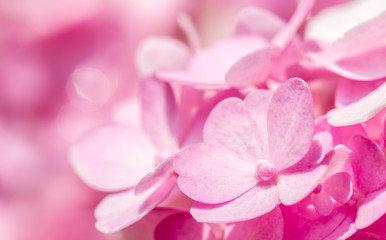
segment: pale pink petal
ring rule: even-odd
[[[229,69],[225,76],[225,80],[228,85],[234,87],[243,87],[252,86],[260,83],[265,81],[272,67],[272,60],[278,49],[274,46],[269,45],[259,49],[244,56],[233,65]]]
[[[153,38],[148,38],[143,41],[138,48],[136,55],[136,65],[139,72],[142,77],[147,77],[152,75],[156,72],[161,70],[165,70],[180,69],[184,67],[188,60],[190,56],[190,49],[183,43],[177,40],[172,38],[162,37],[151,37]]]
[[[256,134],[257,145],[258,151],[257,157],[264,159],[269,159],[268,139],[267,124],[267,116],[269,104],[272,98],[274,92],[265,90],[256,90],[250,94],[244,99],[245,106],[249,111],[249,116],[252,121],[252,125],[254,130]]]
[[[300,79],[294,78],[288,80],[277,89],[272,99],[269,107],[267,120],[268,124],[268,134],[270,157],[270,161],[280,170],[285,169],[297,163],[307,152],[311,145],[314,128],[313,105],[311,93],[306,83]]]
[[[204,127],[203,134],[204,142],[208,145],[226,148],[239,154],[247,160],[251,159],[251,163],[255,157],[262,157],[261,149],[258,146],[259,144],[250,114],[245,104],[242,100],[235,98],[228,98],[217,105],[212,111],[208,117]],[[266,105],[266,102],[262,103]]]
[[[355,176],[355,181],[358,188],[365,193],[373,191],[383,186],[386,182],[386,161],[385,156],[383,152],[377,144],[373,141],[361,135],[356,135],[352,137],[352,138],[348,145],[348,146],[353,152],[351,160],[352,165]]]
[[[124,228],[137,221],[147,214],[151,210],[147,211],[141,211],[139,210],[142,204],[150,194],[150,192],[140,195],[135,196],[133,190],[130,190],[119,193],[111,194],[106,197],[100,202],[95,211],[95,216],[97,220],[96,224],[96,228],[102,232],[109,233],[117,231]]]
[[[102,232],[109,233],[120,230],[136,222],[152,210],[165,199],[171,191],[176,185],[176,176],[172,176],[159,185],[152,188],[147,191],[137,195],[135,195],[134,190],[132,190],[111,194],[107,196],[100,202],[95,211],[95,216],[97,220],[96,224],[96,228]]]
[[[237,17],[236,34],[240,35],[247,34],[245,35],[255,34],[259,36],[264,37],[269,42],[285,25],[285,21],[273,13],[262,8],[250,7],[242,10]]]
[[[333,202],[331,198],[326,192],[322,191],[318,193],[313,195],[313,203],[316,211],[322,216],[326,216],[330,215],[332,211],[334,206]]]
[[[279,202],[278,195],[278,191],[275,185],[268,184],[266,185],[257,185],[242,195],[228,202],[220,204],[213,204],[213,205],[196,202],[193,206],[190,212],[197,221],[204,222],[225,223],[243,221],[251,219],[265,214],[269,212],[277,206]]]
[[[337,145],[334,149],[330,151],[326,157],[325,161],[328,166],[327,172],[324,178],[325,179],[326,179],[335,174],[339,172],[346,172],[350,174],[352,172],[351,169],[350,161],[351,157],[351,150],[349,150],[346,146],[342,145]]]
[[[357,216],[355,221],[355,225],[358,229],[362,229],[368,226],[369,226],[381,217],[386,213],[386,187],[383,187],[383,188],[377,191],[371,193],[365,196],[365,197],[361,203],[358,208]]]
[[[141,99],[143,128],[144,129],[160,152],[168,156],[172,153],[174,153],[177,146],[177,109],[176,104],[172,90],[168,83],[162,82],[154,78],[146,78],[141,83]]]
[[[173,169],[173,159],[172,157],[165,160],[158,165],[154,170],[149,173],[139,182],[135,188],[135,194],[139,194],[145,191],[159,183],[163,181],[170,175],[174,172]]]
[[[351,177],[348,173],[344,172],[339,172],[335,174],[326,179],[323,183],[323,190],[327,193],[336,201],[342,204],[346,203],[350,198],[353,192],[353,187],[351,179]]]
[[[275,209],[266,214],[251,220],[241,222],[233,224],[225,230],[225,240],[244,239],[261,239],[262,237],[266,240],[275,240],[283,238],[284,224],[283,219],[280,208],[276,207]]]
[[[327,115],[328,121],[331,125],[336,126],[340,126],[351,125],[363,122],[369,119],[386,106],[386,82],[385,82],[375,90],[359,100],[345,107],[340,108],[331,110]]]
[[[280,173],[278,177],[277,187],[278,187],[280,197],[280,201],[285,205],[291,205],[296,203],[305,198],[308,194],[312,192],[319,183],[323,177],[327,170],[327,165],[319,165],[321,166],[314,167],[310,169],[306,169],[302,171],[291,172],[285,173]]]
[[[335,102],[335,106],[338,108],[348,105],[359,100],[364,97],[370,93],[382,84],[385,80],[365,81],[367,82],[361,81],[355,81],[347,79],[340,79],[338,85],[336,89]]]
[[[178,185],[182,192],[193,199],[205,203],[221,203],[232,199],[239,196],[253,187],[258,182],[254,176],[255,165],[241,156],[225,148],[212,147],[202,144],[184,150],[174,157],[174,168],[177,174],[179,174]]]
[[[266,42],[259,37],[255,36],[238,36],[236,37],[228,38],[218,42],[209,48],[200,51],[193,57],[185,71],[162,71],[157,73],[157,77],[162,80],[167,81],[179,82],[201,88],[212,88],[214,87],[227,88],[225,81],[225,76],[228,70],[234,63],[247,54],[252,52],[265,46]]]
[[[133,187],[140,181],[143,176],[153,169],[155,159],[156,151],[151,142],[147,137],[140,129],[134,128],[128,126],[115,124],[116,125],[107,125],[95,128],[86,133],[72,148],[70,154],[70,160],[78,175],[82,178],[84,182],[96,189],[104,191],[111,191],[122,190],[126,188]]]
[[[179,213],[181,214],[176,214],[168,217],[162,220],[157,226],[154,232],[154,240],[177,240],[181,239],[192,240],[215,240],[216,238],[214,234],[207,225],[205,225],[196,221],[192,217],[189,213]]]
[[[342,56],[346,57],[355,56],[364,52],[368,52],[378,48],[386,46],[386,31],[383,26],[385,26],[386,22],[386,11],[377,16],[355,27],[346,33],[345,33],[343,38],[338,39],[331,47],[331,51],[338,56]]]

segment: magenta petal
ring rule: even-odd
[[[385,238],[381,236],[371,233],[367,232],[357,231],[354,235],[349,238],[349,240],[384,240]]]
[[[328,194],[326,192],[322,191],[318,193],[313,195],[313,201],[315,209],[321,216],[326,216],[330,215],[333,209],[334,205],[332,200]]]
[[[162,220],[157,226],[154,232],[154,240],[178,240],[182,239],[191,240],[197,239],[198,240],[215,240],[216,238],[213,232],[209,228],[209,226],[205,225],[194,220],[189,213],[182,213],[178,214],[172,215]]]
[[[368,226],[369,226],[381,217],[386,213],[386,187],[383,187],[383,188],[377,191],[371,193],[365,196],[365,197],[358,208],[357,216],[355,221],[355,225],[358,229],[362,229]]]
[[[361,191],[365,192],[370,192],[375,190],[386,184],[386,161],[385,156],[383,152],[377,144],[373,141],[361,135],[354,135],[348,145],[348,146],[353,152],[351,160],[352,165],[355,177],[355,181],[357,186]]]
[[[279,174],[277,186],[279,191],[280,201],[285,205],[290,205],[294,204],[298,202],[304,198],[313,191],[323,177],[327,170],[327,165],[321,165],[315,168],[303,171],[284,173]]]
[[[162,37],[153,37],[145,39],[138,48],[136,55],[136,65],[139,72],[142,77],[148,77],[152,75],[156,72],[162,70],[166,70],[179,69],[184,67],[188,60],[190,56],[190,50],[184,43],[172,38]]]
[[[251,220],[240,222],[233,224],[226,230],[225,235],[226,235],[225,240],[244,239],[261,239],[262,237],[266,240],[275,240],[283,238],[284,226],[283,218],[279,206],[274,209],[266,214]]]
[[[288,168],[298,162],[307,152],[311,146],[314,129],[313,104],[311,93],[307,85],[303,80],[296,78],[292,78],[287,81],[278,88],[272,98],[269,108],[267,120],[268,124],[268,134],[270,157],[270,161],[280,170]]]
[[[323,183],[323,190],[329,194],[333,199],[342,204],[346,203],[350,198],[353,192],[353,187],[351,179],[351,177],[348,173],[344,172],[340,172],[333,175],[326,179]]]
[[[168,155],[174,152],[177,145],[177,107],[172,90],[169,84],[158,80],[154,78],[146,78],[141,83],[141,99],[143,128],[150,137],[153,142],[160,152]]]
[[[250,114],[243,101],[237,98],[228,98],[218,104],[212,111],[208,117],[204,127],[203,134],[204,142],[209,145],[226,148],[237,153],[241,156],[251,159],[258,157],[262,157],[261,151],[258,147],[258,143],[253,124],[250,118]]]
[[[236,33],[240,35],[247,34],[247,35],[254,34],[263,37],[269,42],[285,25],[285,21],[273,13],[262,8],[250,7],[241,11],[237,18]]]
[[[86,133],[71,150],[70,157],[72,164],[78,174],[87,184],[96,189],[104,191],[111,191],[122,190],[126,188],[135,186],[141,179],[146,174],[153,169],[156,152],[151,142],[141,130],[127,126],[126,125],[107,125],[96,128]]]
[[[197,146],[191,147],[177,154],[174,159],[174,170],[179,174],[178,185],[183,193],[195,200],[205,203],[220,203],[231,200],[252,188],[257,182],[254,176],[255,166],[250,162],[246,160],[241,156],[233,152],[223,148],[212,147],[202,144]]]
[[[132,190],[111,194],[107,196],[100,202],[95,211],[95,216],[97,220],[96,224],[96,228],[102,232],[109,233],[120,230],[136,222],[153,209],[164,200],[175,186],[176,180],[176,176],[172,176],[165,180],[165,182],[160,185],[156,186],[141,194],[135,195],[134,190]]]
[[[386,105],[386,82],[380,86],[376,89],[364,97],[357,101],[351,104],[341,108],[334,109],[328,112],[327,117],[330,124],[334,126],[339,126],[352,125],[358,123],[364,122],[372,117],[378,112],[382,110]]]
[[[251,219],[265,214],[269,212],[278,205],[279,201],[278,196],[278,191],[275,185],[257,185],[240,196],[228,202],[220,204],[213,204],[213,205],[196,202],[193,206],[190,212],[197,221],[203,222],[225,223],[243,221]]]

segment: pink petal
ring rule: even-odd
[[[202,144],[197,146],[191,147],[181,152],[174,157],[174,170],[179,174],[178,185],[182,192],[193,199],[205,203],[221,203],[232,199],[239,196],[253,187],[258,182],[254,177],[255,165],[245,159],[241,156],[231,151],[224,148],[212,147]]]
[[[328,194],[326,192],[322,191],[318,193],[313,195],[313,201],[315,209],[321,216],[326,216],[330,215],[333,209],[334,205],[332,200]]]
[[[225,76],[225,80],[228,85],[234,87],[244,87],[256,85],[260,83],[265,81],[272,67],[272,60],[278,49],[273,46],[269,45],[259,49],[244,56],[233,65],[229,69]]]
[[[135,195],[134,190],[132,190],[111,194],[107,196],[100,202],[95,211],[95,216],[97,220],[96,224],[96,228],[102,232],[107,233],[111,233],[122,229],[136,222],[152,210],[167,197],[171,190],[175,187],[176,177],[172,177],[167,179],[164,183],[149,190],[141,194]]]
[[[240,196],[228,202],[220,204],[213,204],[213,205],[196,202],[193,206],[190,212],[197,221],[202,222],[227,223],[248,220],[265,214],[269,212],[277,206],[279,201],[278,196],[278,191],[275,185],[257,185]]]
[[[353,187],[351,179],[351,177],[348,173],[344,172],[340,172],[333,175],[326,179],[323,183],[323,190],[330,195],[333,199],[342,204],[346,203],[350,198],[353,192]]]
[[[72,164],[79,175],[87,184],[96,189],[104,191],[113,191],[122,190],[136,185],[144,175],[148,173],[153,167],[156,152],[152,144],[145,134],[139,129],[123,125],[106,125],[91,130],[84,135],[71,150],[70,157]]]
[[[280,201],[285,205],[291,205],[296,203],[300,201],[304,198],[315,189],[315,188],[319,183],[327,170],[327,165],[321,165],[316,167],[302,171],[291,172],[279,174],[278,179],[277,187],[278,187],[280,197]]]
[[[273,13],[262,8],[250,7],[249,8],[243,9],[237,17],[236,34],[241,35],[245,35],[243,34],[249,35],[254,34],[263,37],[269,42],[285,25],[285,21]]]
[[[371,233],[367,232],[357,231],[354,235],[349,238],[349,240],[380,240],[384,240],[385,238],[381,236]]]
[[[284,226],[283,218],[279,207],[273,208],[273,210],[266,214],[251,220],[241,222],[237,223],[231,225],[231,227],[225,230],[225,240],[242,239],[261,239],[263,235],[265,240],[275,240],[283,238]]]
[[[382,84],[385,80],[365,81],[367,82],[361,81],[355,81],[347,79],[340,79],[336,90],[335,101],[335,106],[338,108],[348,105],[359,100],[364,97],[370,93]]]
[[[201,240],[199,239],[206,240],[215,240],[216,238],[213,232],[209,228],[208,226],[198,222],[193,219],[189,213],[182,213],[178,214],[172,215],[162,220],[157,226],[154,232],[154,240],[174,240],[183,239],[190,240],[188,239],[195,240],[193,239]]]
[[[314,128],[313,105],[311,93],[307,85],[302,79],[292,78],[287,81],[278,88],[273,96],[269,107],[267,120],[268,124],[268,135],[270,155],[270,161],[280,170],[285,169],[297,163],[307,152],[311,145]]]
[[[208,117],[203,132],[204,143],[212,146],[223,147],[233,151],[243,157],[251,160],[263,156],[259,144],[252,121],[250,117],[250,114],[243,101],[236,98],[228,98],[217,105],[212,111]],[[266,102],[262,103],[266,105]]]
[[[375,190],[383,186],[386,182],[386,161],[385,156],[383,152],[375,142],[361,135],[356,135],[352,137],[352,138],[348,145],[348,146],[353,152],[351,160],[352,165],[355,176],[355,181],[357,186],[361,191],[366,192],[370,192]]]
[[[246,107],[249,111],[249,116],[252,121],[254,130],[256,133],[257,147],[259,151],[257,157],[265,159],[269,159],[268,144],[267,119],[268,108],[274,92],[265,90],[255,90],[255,91],[247,95],[244,101]]]
[[[149,173],[139,182],[135,188],[135,194],[139,194],[149,189],[159,183],[163,181],[170,175],[174,172],[173,169],[173,163],[172,158],[168,158],[158,165],[153,171]]]
[[[326,179],[335,174],[339,172],[346,172],[350,174],[352,173],[350,164],[351,152],[348,148],[343,145],[337,145],[334,149],[330,151],[325,160],[327,165],[328,165],[328,169],[324,179]]]
[[[168,83],[161,82],[154,78],[147,78],[142,81],[141,89],[141,99],[143,128],[144,129],[161,153],[164,153],[167,157],[172,153],[174,153],[177,146],[177,109],[176,104],[172,90]]]
[[[165,70],[180,69],[184,67],[188,60],[190,56],[190,51],[188,47],[183,43],[177,40],[172,38],[162,37],[153,37],[145,39],[138,48],[136,55],[136,65],[139,72],[142,77],[148,77],[152,75],[156,72],[161,70]]]
[[[357,216],[355,221],[355,225],[358,229],[362,229],[370,225],[383,216],[386,212],[386,187],[383,187],[383,188],[377,191],[371,193],[365,196],[365,197],[358,208]]]
[[[209,48],[200,51],[192,58],[186,71],[164,71],[157,73],[157,77],[165,81],[169,81],[178,82],[191,85],[200,88],[227,88],[225,81],[225,76],[229,68],[237,61],[244,56],[252,52],[265,46],[266,42],[260,38],[255,36],[239,36],[226,39],[217,43]]]
[[[384,94],[386,91],[386,82],[370,93],[366,96],[355,102],[345,107],[340,108],[331,110],[327,115],[328,121],[331,125],[336,126],[340,126],[351,125],[363,122],[369,119],[386,106],[386,94]]]
[[[386,23],[386,11],[377,16],[372,19],[361,24],[355,27],[346,33],[345,33],[343,38],[338,39],[331,47],[332,52],[337,55],[346,57],[355,56],[364,52],[368,52],[375,49],[385,46],[386,42],[384,40],[386,37],[386,31],[383,27]]]

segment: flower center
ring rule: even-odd
[[[257,163],[255,175],[255,178],[260,181],[268,181],[277,175],[277,170],[275,166],[269,162],[263,159],[259,159]]]

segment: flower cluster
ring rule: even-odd
[[[136,69],[141,79],[138,93],[116,108],[114,117],[109,122],[87,130],[71,148],[69,156],[74,170],[87,185],[107,194],[95,210],[96,228],[113,239],[303,239],[384,239],[386,218],[386,108],[386,12],[375,13],[358,23],[351,20],[356,16],[355,7],[365,8],[365,1],[352,3],[352,16],[341,14],[342,1],[302,0],[293,10],[288,18],[262,7],[249,7],[241,10],[234,19],[235,27],[233,33],[206,44],[189,15],[180,15],[178,23],[185,36],[178,38],[162,36],[145,38],[138,47],[135,56]],[[90,99],[103,99],[104,86],[90,91],[88,84],[82,85],[88,73],[80,72],[77,91]],[[346,28],[335,30],[330,18]]]

